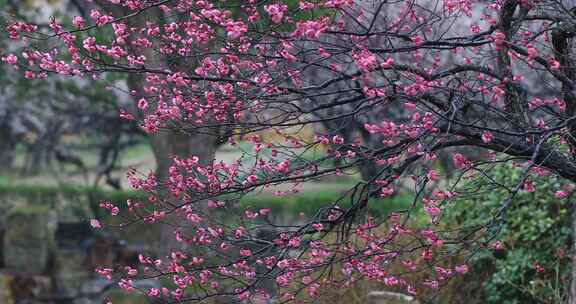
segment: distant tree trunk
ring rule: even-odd
[[[217,136],[194,133],[185,134],[172,130],[165,130],[149,136],[150,144],[154,154],[156,162],[156,175],[158,180],[161,184],[169,178],[168,171],[172,161],[171,156],[188,157],[194,155],[199,158],[201,164],[207,164],[213,161],[218,144],[218,140]],[[177,246],[174,234],[173,227],[169,225],[164,225],[158,249],[161,255],[169,253],[171,249]],[[160,9],[156,8],[150,9],[127,20],[128,24],[135,27],[143,27],[150,19],[157,20],[163,17]],[[139,73],[133,73],[129,75],[127,82],[128,87],[134,95],[134,102],[136,103],[145,84],[143,76]],[[156,63],[164,68],[168,67],[170,60],[153,49],[147,49],[142,52],[148,61]],[[112,5],[108,1],[102,0],[96,0],[95,3],[104,8],[109,10],[118,17],[125,16],[129,12]],[[194,69],[185,63],[178,65],[173,61],[169,68],[173,71]],[[147,113],[133,113],[141,119]],[[169,197],[167,189],[158,189]],[[152,103],[148,108],[155,109],[156,105]],[[178,219],[171,219],[177,222]]]
[[[159,190],[162,196],[170,199],[170,194],[164,186],[165,182],[169,179],[169,168],[172,163],[172,157],[175,156],[186,158],[192,156],[198,156],[200,164],[205,165],[212,163],[214,159],[216,150],[218,146],[218,138],[216,135],[202,134],[192,132],[184,133],[172,130],[163,130],[149,136],[149,140],[156,162],[156,176],[160,186]],[[166,255],[173,249],[178,248],[179,244],[176,243],[173,226],[169,225],[163,225],[159,242],[157,247],[159,255]],[[131,75],[128,82],[130,89],[136,92],[140,91],[143,85],[140,78],[136,75]],[[177,225],[179,220],[176,218],[165,219]]]
[[[168,179],[168,172],[171,162],[171,156],[186,157],[193,156],[197,156],[201,164],[205,165],[209,164],[213,161],[218,144],[215,136],[204,134],[182,134],[171,130],[169,131],[162,131],[156,134],[150,136],[150,142],[157,164],[156,171],[157,177],[161,182]]]
[[[7,126],[0,126],[0,169],[1,167],[0,174],[8,173],[12,169],[15,155],[15,150],[16,146],[14,141]]]
[[[156,175],[161,187],[160,191],[169,198],[170,194],[162,185],[169,179],[168,171],[172,161],[171,156],[178,156],[183,158],[191,156],[197,156],[201,164],[205,165],[209,164],[213,161],[218,144],[214,136],[202,134],[180,134],[173,131],[165,131],[150,136],[150,142],[156,161]],[[164,225],[161,234],[161,241],[159,251],[161,255],[168,254],[172,249],[176,249],[180,246],[176,243],[173,226],[168,225]],[[176,225],[179,219],[168,219],[174,221]]]
[[[30,176],[38,174],[42,170],[44,166],[43,160],[45,159],[45,145],[43,139],[38,139],[35,143],[31,144],[27,147],[26,156],[23,168],[22,169],[22,174],[25,176]]]
[[[363,181],[370,181],[378,176],[382,167],[378,166],[374,159],[370,159],[359,166],[361,177]],[[379,139],[368,132],[363,126],[356,123],[356,127],[359,131],[365,144],[371,147],[377,147],[379,144]]]

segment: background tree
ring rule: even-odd
[[[0,112],[2,128],[1,151],[3,162],[3,173],[11,174],[17,147],[25,155],[21,170],[24,175],[31,175],[47,171],[55,174],[54,162],[58,162],[61,170],[63,165],[73,165],[76,170],[84,173],[88,170],[95,171],[97,184],[103,177],[114,187],[119,187],[117,180],[110,175],[118,165],[119,151],[133,144],[142,133],[136,126],[124,124],[116,112],[119,106],[126,106],[126,101],[122,101],[118,96],[109,90],[107,86],[120,84],[122,79],[109,77],[106,82],[92,83],[79,79],[51,79],[41,80],[19,73],[13,73],[3,65],[0,77],[0,88],[2,95],[0,102]],[[34,22],[41,27],[47,27],[43,18],[47,18],[50,14],[59,17],[65,16],[66,12],[83,12],[83,7],[76,1],[55,3],[51,6],[41,5],[40,9],[35,2],[13,2],[9,1],[0,3],[2,25],[6,26],[7,19],[16,17]],[[78,153],[79,148],[95,148],[100,151],[97,168],[88,168]],[[17,44],[9,40],[6,32],[0,36],[0,47],[6,51],[18,48]],[[91,141],[88,145],[81,143],[82,139]],[[66,22],[72,21],[64,18]]]

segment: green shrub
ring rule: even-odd
[[[491,250],[487,249],[481,251],[473,257],[472,262],[478,265],[492,264],[495,270],[484,284],[486,303],[503,304],[536,303],[561,303],[566,290],[569,261],[563,254],[569,252],[570,236],[570,216],[568,200],[556,199],[553,193],[562,186],[559,180],[550,176],[540,177],[533,174],[529,177],[537,187],[537,191],[530,193],[524,190],[518,192],[507,209],[502,221],[489,226],[486,241],[502,240],[506,249],[498,254]],[[457,226],[473,227],[490,223],[510,193],[501,186],[495,186],[494,181],[512,190],[521,179],[521,170],[508,165],[495,168],[488,171],[492,182],[487,182],[487,176],[479,176],[465,187],[468,192],[455,202],[449,210],[453,223]],[[543,267],[538,271],[537,264]]]
[[[87,208],[84,204],[88,203],[90,208],[95,216],[99,218],[107,217],[107,213],[98,206],[101,201],[109,201],[118,205],[121,209],[126,206],[125,201],[130,198],[135,199],[140,199],[145,197],[145,193],[134,191],[112,190],[106,190],[96,187],[84,187],[76,185],[50,186],[42,186],[23,184],[6,183],[0,182],[0,197],[12,197],[21,198],[33,205],[46,205],[52,207],[58,206],[58,200],[64,198],[76,204],[79,209]]]
[[[274,196],[269,194],[251,195],[247,195],[240,200],[241,207],[256,210],[263,208],[270,208],[272,212],[276,213],[303,214],[311,216],[321,208],[328,206],[337,201],[342,196],[334,192],[308,192],[302,194],[283,197]],[[400,194],[390,198],[382,199],[370,199],[367,210],[370,215],[377,217],[382,217],[388,215],[392,212],[406,209],[410,203],[410,198],[408,195]],[[343,208],[349,206],[349,200],[344,199],[338,205]]]

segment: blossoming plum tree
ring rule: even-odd
[[[441,287],[451,278],[468,271],[467,265],[449,265],[448,256],[473,254],[477,247],[501,248],[502,243],[493,241],[499,224],[506,220],[507,210],[519,191],[539,191],[532,179],[537,175],[558,179],[564,185],[555,192],[557,199],[570,199],[576,177],[576,76],[572,57],[576,20],[570,1],[554,0],[437,0],[371,1],[335,0],[285,1],[147,0],[101,0],[90,12],[88,18],[74,17],[71,28],[53,19],[48,30],[15,20],[6,28],[12,39],[27,42],[20,54],[4,54],[1,61],[19,67],[29,78],[80,77],[101,81],[106,73],[130,74],[129,91],[141,113],[119,112],[126,120],[136,120],[147,133],[170,132],[182,138],[191,136],[214,148],[210,141],[226,141],[235,146],[239,138],[253,143],[251,152],[234,162],[213,161],[213,151],[186,156],[179,150],[164,151],[174,157],[166,173],[143,176],[130,173],[132,187],[150,193],[146,201],[128,201],[127,224],[172,224],[175,246],[163,257],[140,256],[141,269],[123,268],[116,271],[122,289],[133,290],[135,277],[170,277],[172,284],[142,292],[172,302],[193,302],[224,295],[246,300],[275,297],[282,302],[314,300],[326,288],[346,288],[361,280],[375,281],[416,294]],[[326,206],[299,225],[279,226],[269,220],[269,209],[245,210],[234,219],[220,210],[233,210],[234,201],[246,193],[283,184],[291,185],[274,190],[279,197],[297,191],[300,185],[322,176],[352,173],[368,163],[375,169],[331,206]],[[509,194],[486,222],[462,236],[459,229],[442,230],[442,214],[461,193],[460,183],[474,177],[494,187],[505,187]],[[365,212],[370,196],[388,197],[406,185],[414,189],[411,208],[376,219]],[[490,180],[490,168],[509,163],[522,168],[521,178],[511,187]],[[434,166],[437,153],[450,150],[456,172],[447,180]],[[311,140],[298,137],[298,129],[318,125],[329,126]],[[458,147],[472,147],[485,152],[474,159],[453,150]],[[325,156],[311,160],[303,156],[307,150],[328,146]],[[258,133],[264,130],[275,132],[281,140],[266,140]],[[413,219],[420,208],[428,215],[425,225]],[[570,288],[571,303],[576,303],[576,280]],[[113,279],[114,269],[99,269],[100,274]],[[427,278],[413,282],[411,274],[422,272]]]

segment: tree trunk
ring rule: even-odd
[[[43,143],[43,139],[38,139],[38,141],[32,144],[27,147],[26,156],[26,160],[24,165],[22,169],[22,174],[25,176],[32,176],[36,175],[42,171],[45,149],[45,147]]]
[[[0,175],[5,174],[11,171],[13,165],[15,153],[15,144],[9,133],[9,130],[7,126],[2,126],[0,129],[0,162],[2,170],[0,170]]]
[[[217,136],[195,133],[185,134],[172,130],[163,130],[158,133],[154,134],[149,137],[150,142],[156,161],[156,175],[157,179],[160,184],[160,194],[170,196],[166,188],[162,188],[162,184],[169,178],[168,173],[169,168],[172,162],[172,156],[178,156],[183,158],[195,155],[199,158],[200,164],[206,165],[213,161],[218,144],[218,140]],[[142,51],[142,54],[146,57],[149,62],[154,62],[164,68],[170,66],[170,69],[176,71],[185,71],[194,70],[193,66],[185,63],[178,64],[173,60],[165,57],[151,48]],[[129,25],[137,28],[144,27],[150,19],[159,20],[163,15],[162,11],[158,8],[153,8],[127,19]],[[161,255],[169,253],[171,248],[177,248],[175,237],[173,233],[173,226],[167,225],[163,225],[160,243],[158,247]],[[145,84],[144,76],[139,73],[131,73],[127,80],[127,84],[133,95],[135,104],[140,97],[145,95],[140,95]],[[112,6],[108,1],[98,0],[96,2],[101,6],[110,10],[117,17],[126,16],[129,12],[120,8],[119,6]],[[136,116],[140,119],[145,115],[150,113],[142,113],[135,111]],[[179,220],[175,218],[167,218],[166,221],[170,221],[177,225]],[[149,100],[153,103],[148,107],[155,110],[156,106],[153,100]],[[137,35],[131,38],[136,39]]]
[[[156,171],[157,177],[160,182],[166,181],[168,177],[168,170],[172,161],[170,156],[187,157],[195,155],[199,158],[199,163],[203,165],[209,164],[213,161],[217,146],[216,136],[201,134],[183,134],[172,131],[164,131],[150,136],[150,142],[156,161],[157,166]]]
[[[570,254],[571,254],[571,275],[568,304],[576,304],[576,206],[573,201],[572,206],[572,228],[571,226],[572,234],[572,246]]]
[[[575,64],[572,52],[574,46],[573,38],[576,33],[576,29],[573,24],[568,23],[564,24],[560,24],[560,28],[552,32],[552,43],[555,58],[560,62],[562,74],[572,81],[576,80]],[[576,206],[573,205],[572,224],[572,250],[570,251],[572,262],[570,286],[568,303],[572,304],[576,304]],[[562,97],[566,104],[566,113],[567,117],[573,117],[576,113],[576,93],[568,85],[562,85]],[[573,159],[576,158],[576,140],[574,139],[576,135],[576,125],[573,121],[567,124],[570,135],[568,138]],[[563,3],[572,12],[574,12],[575,1],[570,0]]]
[[[367,182],[370,181],[376,177],[380,171],[381,168],[377,165],[375,161],[370,160],[363,164],[359,166],[361,176],[362,180]]]
[[[156,161],[156,173],[157,179],[160,184],[160,192],[169,198],[168,190],[163,186],[169,177],[169,168],[172,162],[172,156],[176,156],[184,158],[192,156],[197,156],[201,165],[207,165],[213,162],[218,143],[215,136],[200,134],[182,134],[175,131],[164,131],[150,136],[150,142]],[[160,234],[161,239],[158,247],[159,254],[163,256],[170,253],[173,249],[181,249],[175,238],[173,226],[169,225],[163,225]],[[179,222],[179,219],[174,217],[165,219],[177,226]]]

